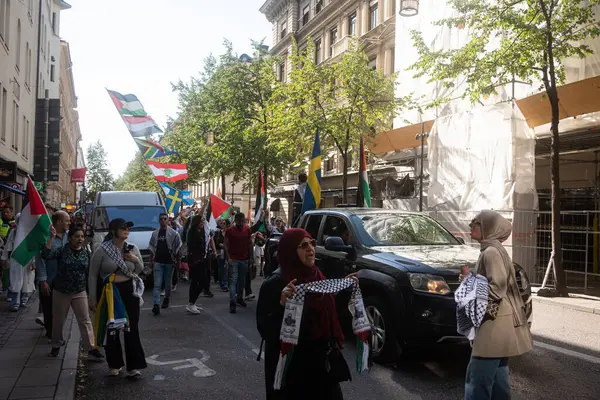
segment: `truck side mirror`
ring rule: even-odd
[[[329,236],[325,241],[325,249],[329,251],[342,252],[346,253],[349,260],[354,260],[356,257],[356,253],[354,247],[351,245],[346,245],[342,238],[337,236]]]

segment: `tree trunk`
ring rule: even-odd
[[[225,174],[221,174],[221,188],[222,196],[223,200],[226,200],[226,178]]]
[[[347,196],[348,176],[347,177],[348,169],[347,160],[348,156],[348,152],[347,151],[344,153],[342,153],[343,163],[343,167],[342,188],[342,204],[347,204]]]

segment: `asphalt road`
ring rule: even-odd
[[[173,398],[183,399],[242,400],[265,399],[263,363],[255,361],[261,339],[255,327],[255,302],[249,302],[248,309],[239,309],[236,315],[228,314],[228,296],[214,287],[215,297],[211,299],[201,297],[198,302],[204,309],[203,315],[188,315],[185,311],[188,285],[180,284],[172,299],[172,307],[156,317],[151,314],[151,294],[147,293],[140,324],[141,336],[149,363],[142,380],[131,382],[122,378],[108,378],[106,364],[82,363],[77,394],[78,399],[94,399],[123,398],[129,400],[143,400]],[[345,399],[432,399],[462,399],[465,368],[468,362],[468,348],[442,347],[420,352],[410,359],[388,366],[375,365],[369,373],[362,376],[354,376],[353,381],[342,384]],[[533,353],[511,360],[511,380],[514,399],[540,400],[553,399],[598,399],[600,395],[600,354],[583,346],[563,346],[569,339],[567,330],[562,340],[544,341],[554,346],[565,347],[579,353],[560,352],[553,347],[535,347]],[[547,311],[535,313],[534,326],[543,326]],[[345,351],[346,358],[352,366],[354,353],[350,341]],[[258,278],[252,283],[257,294],[262,279]],[[545,338],[537,336],[541,328],[534,331],[536,343]],[[587,360],[577,355],[581,352],[590,355]],[[587,324],[585,317],[578,316],[584,318],[578,323]],[[592,340],[598,340],[597,329]]]

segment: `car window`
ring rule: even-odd
[[[345,244],[349,244],[349,231],[346,222],[342,218],[335,216],[327,216],[323,232],[323,236],[322,241],[324,242],[328,237],[332,236],[336,236],[341,237]]]
[[[319,230],[323,216],[324,215],[309,215],[304,229],[308,232],[309,232],[313,239],[317,240]]]
[[[445,245],[449,244],[453,245],[460,244],[457,240],[437,222],[430,218],[417,214],[405,214],[385,213],[381,213],[364,215],[360,216],[362,224],[366,232],[377,242],[383,245]]]

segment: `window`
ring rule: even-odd
[[[337,41],[338,37],[338,28],[337,26],[330,30],[330,42],[329,55],[331,58],[334,54],[334,45]]]
[[[309,19],[310,9],[310,5],[306,5],[308,6],[305,6],[302,12],[302,26],[306,25],[308,23]]]
[[[383,213],[359,215],[365,230],[373,240],[382,245],[398,245],[402,246],[411,245],[418,245],[422,246],[433,245],[455,245],[459,242],[436,221],[426,216],[415,214],[409,214],[391,213],[381,212]]]
[[[327,158],[325,161],[325,171],[327,172],[331,171],[335,169],[335,156],[334,156]]]
[[[377,27],[378,23],[378,5],[376,4],[372,6],[371,5],[370,10],[369,29],[371,30]]]
[[[16,150],[18,150],[19,138],[19,106],[16,101],[13,101],[13,133],[12,148]]]
[[[0,140],[6,141],[6,137],[7,115],[7,109],[8,97],[7,90],[2,86],[2,94],[0,106],[1,107],[0,120]]]
[[[329,237],[341,237],[345,244],[349,244],[349,239],[350,233],[347,226],[346,222],[342,218],[334,216],[328,216],[325,221],[325,224],[323,230],[323,242]]]
[[[322,61],[322,42],[320,39],[315,42],[315,62],[316,64],[320,64]]]
[[[348,17],[348,35],[356,35],[357,19],[357,13],[355,12]]]
[[[311,235],[313,239],[317,239],[319,230],[323,216],[321,215],[309,215],[306,224],[305,230]]]
[[[26,44],[26,55],[25,53],[26,58],[25,79],[25,85],[28,90],[30,90],[30,83],[32,71],[32,52],[28,42]]]
[[[315,14],[317,14],[322,10],[323,6],[323,0],[318,0],[316,1],[315,10]]]
[[[278,78],[280,82],[285,82],[286,74],[286,61],[284,57],[278,67]]]
[[[15,66],[18,72],[20,70],[21,52],[21,43],[22,37],[21,26],[21,22],[19,18],[17,21],[17,32],[16,53],[16,62]]]
[[[368,64],[371,68],[372,70],[376,70],[377,68],[377,59],[376,57],[372,59],[371,59]]]
[[[0,0],[0,36],[4,42],[7,48],[9,46],[10,21],[10,12],[11,0]]]
[[[51,82],[55,82],[55,64],[52,64],[50,67],[50,80]]]
[[[285,20],[281,23],[280,28],[280,38],[284,38],[286,36],[287,32],[287,20]]]
[[[52,14],[51,24],[53,33],[56,35],[58,34],[57,29],[57,15],[54,11]]]
[[[28,135],[29,133],[27,127],[27,120],[25,116],[24,115],[22,119],[23,139],[22,146],[21,148],[22,156],[26,156],[27,143]]]

